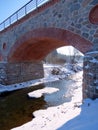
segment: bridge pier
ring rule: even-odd
[[[84,69],[83,78],[83,98],[91,98],[93,99],[98,98],[98,51],[91,51],[93,52],[86,53],[85,57],[84,58],[84,64],[83,71]]]
[[[32,80],[42,78],[44,77],[43,65],[42,62],[22,62],[18,63],[0,63],[0,83],[4,85],[8,85],[12,84],[19,83]]]

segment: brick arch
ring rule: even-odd
[[[92,47],[92,46],[91,42],[88,41],[78,35],[71,32],[70,31],[56,28],[41,28],[39,29],[33,30],[29,32],[28,32],[23,36],[19,39],[18,39],[11,49],[8,55],[8,61],[10,62],[14,62],[31,61],[35,61],[33,60],[39,61],[45,58],[47,55],[48,54],[55,49],[62,46],[66,46],[70,45],[76,48],[83,53],[85,53],[91,49]]]

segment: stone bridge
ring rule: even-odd
[[[19,19],[5,28],[0,31],[0,83],[8,85],[8,84],[12,84],[26,81],[38,78],[40,78],[44,77],[43,66],[42,61],[49,53],[57,48],[62,46],[66,46],[70,45],[76,48],[85,55],[84,59],[84,63],[83,86],[83,98],[90,97],[90,98],[94,98],[98,97],[98,56],[98,20],[98,0],[48,0],[48,1],[40,6],[39,6],[29,13],[23,17]],[[5,24],[6,21],[2,23]],[[9,19],[10,21],[10,16]]]

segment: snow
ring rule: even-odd
[[[74,106],[76,106],[81,105],[82,101],[82,98],[81,87],[77,87],[81,84],[80,77],[80,75],[83,73],[81,72],[73,78],[78,79],[78,83],[73,83],[76,84],[77,88],[75,89],[74,94],[72,90],[72,94],[72,98],[71,102],[67,102],[57,106],[47,108],[47,109],[35,111],[33,114],[35,118],[32,121],[25,124],[19,127],[11,129],[14,130],[28,130],[26,129],[33,130],[42,130],[40,129],[45,130],[56,130],[64,125],[67,121],[72,119],[79,114],[80,114],[81,110],[80,108]],[[37,92],[35,91],[34,91],[35,93]],[[54,97],[57,98],[59,97]]]
[[[30,81],[17,84],[7,85],[8,86],[5,85],[1,85],[0,83],[0,93],[7,91],[11,91],[24,88],[28,86],[28,87],[36,85],[41,83],[40,79],[36,79],[38,80],[34,80]]]
[[[93,76],[94,74],[89,72],[88,75]]]
[[[42,95],[46,93],[50,94],[54,92],[59,91],[59,89],[46,87],[47,88],[37,90],[33,92],[28,93],[28,96],[31,97],[38,98],[42,96]]]
[[[47,108],[47,109],[35,111],[33,114],[35,118],[31,121],[19,127],[11,129],[14,130],[49,130],[98,130],[98,118],[97,114],[98,106],[98,99],[94,100],[88,99],[84,99],[86,100],[82,101],[82,88],[80,86],[82,82],[81,83],[81,78],[82,72],[78,72],[74,77],[74,79],[78,79],[77,83],[76,84],[77,88],[73,91],[72,96],[72,100],[70,102],[66,102],[60,105],[52,107]]]
[[[31,121],[26,123],[21,126],[15,127],[17,128],[13,128],[10,130],[98,130],[98,118],[97,114],[98,108],[98,99],[94,100],[88,99],[82,100],[82,71],[78,71],[77,73],[73,73],[72,78],[72,85],[69,90],[68,94],[71,96],[71,100],[68,102],[64,102],[59,105],[53,106],[46,109],[38,110],[33,113],[34,117]],[[32,92],[28,94],[29,96],[37,98],[48,92],[50,94],[56,91],[60,91],[58,89],[52,88],[52,85],[50,88],[46,87],[46,88],[35,91]],[[40,82],[31,82],[32,85],[32,83],[34,84],[46,81],[51,77],[46,76],[48,77],[46,79],[38,80]],[[53,76],[57,79],[59,78],[57,77]],[[56,99],[58,95],[54,97]]]
[[[57,80],[59,80],[59,76],[55,76],[50,74],[46,75],[48,74],[45,72],[45,78],[33,80],[21,83],[9,85],[4,85],[0,84],[0,93],[7,91],[11,91],[20,89],[29,87],[37,85],[42,83],[51,82]],[[46,72],[47,69],[48,67],[48,71],[51,71],[51,68],[55,66],[52,65],[48,65],[50,66],[44,65],[45,69]],[[55,67],[57,67],[56,65]]]
[[[94,58],[91,60],[89,61],[93,63],[98,63],[98,60]]]

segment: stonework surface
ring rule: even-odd
[[[84,60],[84,71],[83,78],[84,76],[83,81],[83,96],[84,98],[89,97],[94,99],[94,98],[98,97],[98,51],[92,51],[94,52],[90,52],[85,55]]]
[[[32,80],[35,79],[43,78],[44,76],[43,66],[41,62],[40,63],[34,62],[23,62],[21,63],[4,63],[0,64],[0,83],[6,85],[12,84],[19,83]]]

